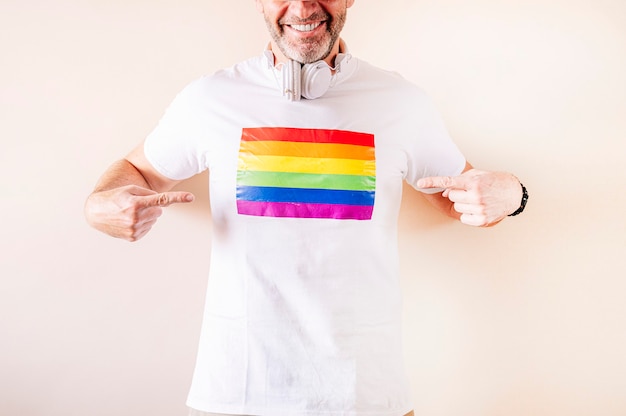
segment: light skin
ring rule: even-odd
[[[178,182],[169,179],[158,173],[146,159],[141,144],[123,159],[116,162],[107,169],[98,182],[94,190],[87,200],[85,206],[85,213],[87,221],[92,227],[111,236],[133,242],[138,240],[147,234],[162,214],[162,208],[175,204],[193,202],[194,196],[191,192],[170,191]]]
[[[353,5],[354,0],[291,1],[287,0],[255,0],[257,9],[264,17],[271,38],[271,48],[276,57],[276,64],[292,59],[301,63],[310,63],[324,59],[330,66],[334,67],[334,60],[339,51],[339,36],[346,19],[347,9]]]
[[[195,196],[189,192],[170,191],[180,182],[169,179],[155,170],[146,157],[141,143],[123,159],[116,162],[107,169],[88,198],[85,205],[85,216],[91,226],[109,235],[129,241],[137,241],[148,233],[166,207],[175,204],[192,202]],[[276,64],[292,59],[302,62],[324,60],[332,67],[339,50],[339,37],[348,8],[354,4],[354,0],[297,1],[293,0],[255,0],[257,10],[264,16],[271,38],[271,46],[276,58]],[[522,196],[521,184],[511,173],[476,170],[468,163],[460,176],[423,178],[416,184],[421,189],[443,189],[442,193],[424,194],[425,198],[440,211],[469,225],[484,227],[496,224],[519,207]]]
[[[451,177],[430,177],[420,179],[417,183],[418,188],[425,189],[443,189],[443,192],[431,194],[424,194],[425,198],[434,206],[447,215],[460,221],[464,224],[481,227],[488,227],[497,224],[519,208],[522,197],[522,188],[518,179],[512,174],[505,172],[486,171],[475,169],[467,162],[465,169],[461,176]]]

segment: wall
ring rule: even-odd
[[[626,415],[626,308],[622,299],[626,289],[624,163],[626,123],[626,2],[607,0],[536,0],[503,2],[494,0],[357,1],[350,12],[344,36],[353,52],[368,61],[398,71],[427,90],[437,103],[455,140],[476,167],[514,171],[526,184],[531,195],[527,212],[492,229],[476,229],[446,220],[407,188],[400,223],[405,307],[406,349],[417,413],[426,416]],[[170,100],[188,81],[261,51],[268,36],[251,2],[172,1],[5,0],[0,7],[0,154],[2,230],[0,234],[0,415],[185,415],[184,402],[194,362],[210,249],[210,223],[204,175],[182,185],[199,196],[194,206],[170,208],[149,236],[135,244],[110,239],[88,228],[82,217],[82,203],[102,171],[150,132]]]

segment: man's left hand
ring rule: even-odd
[[[444,188],[442,196],[449,199],[453,204],[455,210],[461,214],[460,221],[465,224],[476,226],[488,226],[493,225],[518,209],[522,196],[522,187],[518,179],[510,173],[485,171],[470,169],[459,176],[453,177],[428,177],[420,179],[417,183],[417,187],[425,189],[438,188]]]

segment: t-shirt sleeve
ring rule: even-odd
[[[179,93],[168,107],[156,127],[147,137],[144,144],[144,150],[146,157],[156,170],[168,178],[175,180],[184,180],[207,169],[207,163],[209,140],[209,126],[207,110],[203,104],[204,91],[202,80],[197,80],[188,85]]]
[[[425,177],[434,176],[456,176],[461,174],[466,164],[466,159],[450,136],[442,117],[429,97],[422,93],[416,106],[415,131],[415,137],[408,149],[407,161],[407,168],[405,180],[416,189],[425,193],[433,193],[440,192],[440,189],[421,189],[416,186],[418,180]]]

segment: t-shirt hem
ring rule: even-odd
[[[288,408],[265,407],[261,408],[253,406],[237,406],[218,404],[213,403],[209,404],[190,399],[186,402],[189,408],[203,412],[228,414],[237,415],[257,415],[262,416],[266,415],[279,416],[404,416],[413,410],[413,406],[408,406],[400,408],[383,411],[379,410],[373,411],[351,410],[344,411],[338,410],[300,410]]]

